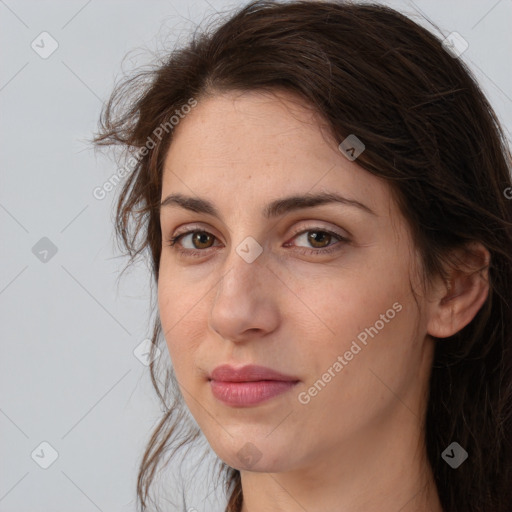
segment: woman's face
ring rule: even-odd
[[[388,184],[348,159],[322,132],[318,119],[289,94],[268,95],[254,92],[222,94],[204,99],[175,127],[174,139],[165,160],[161,206],[162,244],[158,290],[160,316],[172,362],[185,402],[216,454],[231,466],[243,470],[278,472],[308,467],[332,457],[345,458],[371,452],[373,442],[419,427],[432,355],[421,296],[416,304],[410,284],[418,291],[418,260],[406,223],[392,198]],[[235,372],[252,364],[280,373],[280,377],[260,370]],[[233,371],[213,371],[221,365],[229,365]],[[181,235],[172,247],[169,239]]]

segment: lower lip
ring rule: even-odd
[[[283,393],[294,387],[298,383],[293,381],[266,381],[244,382],[232,382],[214,381],[210,381],[212,393],[217,399],[226,404],[232,406],[248,406],[257,404],[266,401]]]

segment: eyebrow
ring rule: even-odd
[[[267,205],[263,211],[263,216],[268,219],[278,217],[286,213],[301,209],[308,208],[331,203],[336,203],[357,208],[370,214],[377,216],[375,212],[363,203],[355,200],[346,198],[338,194],[334,193],[323,192],[323,193],[301,195],[291,196],[275,200]],[[168,195],[161,203],[159,207],[177,206],[197,213],[201,213],[213,216],[221,219],[222,217],[213,203],[205,199],[186,196],[182,194],[176,193]]]

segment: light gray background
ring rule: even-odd
[[[125,262],[119,258],[112,240],[112,192],[101,202],[91,192],[116,170],[114,162],[94,153],[84,141],[95,130],[102,103],[108,96],[127,52],[139,47],[157,51],[168,36],[184,38],[205,16],[245,2],[216,0],[126,1],[100,0],[42,1],[0,0],[0,33],[2,52],[0,83],[1,141],[0,231],[1,242],[0,307],[2,335],[0,416],[1,442],[0,512],[50,511],[54,512],[135,511],[136,470],[150,431],[161,414],[144,366],[132,352],[150,334],[149,309],[151,291],[148,270],[141,265],[126,275],[118,289],[115,281]],[[418,0],[383,2],[401,10],[428,28],[425,16],[439,25],[445,36],[456,30],[470,43],[461,58],[471,66],[510,135],[512,123],[511,33],[512,0]],[[42,31],[48,31],[60,46],[48,59],[42,59],[30,46]],[[201,512],[215,509],[202,500],[210,491],[199,477],[199,489],[187,491],[191,505]],[[36,258],[31,249],[43,237],[48,237],[59,251],[45,263]],[[46,441],[58,452],[58,459],[47,469],[42,469],[31,456],[35,449],[40,461],[50,453],[41,443]],[[124,69],[150,60],[150,53],[137,52],[124,63]],[[173,492],[171,479],[162,485]]]

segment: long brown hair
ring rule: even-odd
[[[155,283],[158,279],[161,244],[159,215],[164,157],[173,139],[169,121],[183,105],[223,91],[275,90],[279,88],[294,92],[323,116],[337,141],[355,133],[367,147],[356,162],[368,171],[388,181],[403,214],[411,226],[416,246],[421,251],[425,280],[444,272],[452,249],[464,247],[470,242],[480,242],[490,251],[489,296],[471,323],[453,336],[437,342],[430,383],[425,430],[428,455],[443,508],[448,512],[511,512],[512,504],[512,201],[505,196],[511,190],[511,154],[496,115],[464,63],[444,49],[440,39],[405,16],[383,5],[333,2],[292,1],[284,3],[264,0],[247,4],[218,25],[195,33],[187,44],[170,52],[162,63],[118,84],[102,113],[99,131],[94,140],[97,145],[120,145],[139,157],[122,187],[117,204],[116,231],[131,260],[149,251]],[[199,437],[197,428],[186,426],[186,414],[171,367],[166,368],[163,388],[157,380],[157,364],[150,364],[152,382],[165,410],[153,433],[140,466],[137,490],[141,510],[147,510],[150,486],[166,452],[170,456]],[[239,471],[221,464],[229,500],[226,512],[240,512],[243,498]],[[469,459],[455,471],[441,457],[442,451],[455,440],[469,452]],[[158,315],[154,324],[152,354],[163,342]],[[168,129],[161,133],[154,130],[167,124]]]

